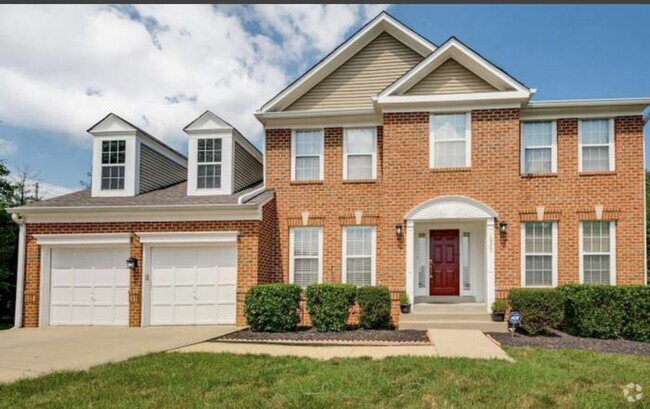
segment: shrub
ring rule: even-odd
[[[349,284],[312,284],[307,287],[306,291],[307,305],[307,309],[310,315],[312,324],[316,330],[320,332],[333,331],[338,332],[346,329],[346,324],[349,314],[349,309],[354,303],[356,292],[356,286]]]
[[[295,329],[299,321],[298,311],[301,293],[301,287],[294,284],[265,284],[253,286],[246,295],[244,306],[244,311],[248,324],[253,331],[268,332],[276,332],[291,331]]]
[[[523,330],[532,335],[548,332],[556,328],[562,323],[564,315],[564,301],[563,294],[556,289],[515,288],[510,290],[508,299],[513,310],[520,312],[522,319],[521,326]]]
[[[623,337],[627,339],[643,341],[650,341],[650,287],[644,286],[572,285],[564,285],[560,289],[566,299],[564,329],[568,332],[577,336],[599,338],[616,338]]]
[[[507,309],[507,301],[505,300],[495,300],[492,305],[492,312],[499,313],[504,313]]]
[[[390,328],[391,320],[391,298],[390,291],[387,287],[379,286],[374,287],[360,287],[357,292],[357,302],[360,308],[360,324],[363,328],[370,329],[385,329]]]
[[[410,303],[410,299],[407,293],[406,292],[402,292],[401,294],[400,292],[399,302],[400,300],[400,305],[409,305]]]

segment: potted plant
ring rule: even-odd
[[[504,320],[505,313],[507,308],[507,304],[506,300],[495,300],[492,305],[492,320],[496,322],[503,322]]]
[[[401,312],[406,314],[410,313],[411,307],[410,300],[408,295],[406,292],[402,292],[399,299],[400,303],[400,308]]]

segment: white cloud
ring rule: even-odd
[[[18,146],[15,142],[8,140],[0,138],[0,160],[4,160],[16,153],[18,149]]]
[[[355,29],[385,7],[353,5],[265,6],[152,5],[124,6],[79,5],[69,6],[45,6],[13,5],[0,8],[0,120],[13,125],[63,132],[76,141],[87,143],[85,130],[109,112],[115,112],[164,140],[174,143],[185,138],[181,128],[206,109],[210,109],[236,126],[248,137],[259,143],[262,128],[253,116],[253,112],[290,82],[296,67],[303,68],[332,49]]]

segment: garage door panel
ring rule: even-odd
[[[209,267],[197,267],[196,275],[197,279],[197,283],[200,285],[216,285],[218,281],[219,274],[215,274],[215,265]]]
[[[235,287],[234,285],[232,286],[219,286],[217,289],[217,298],[219,302],[230,303],[234,303],[236,298],[235,296],[236,294]]]
[[[174,278],[174,285],[194,285],[196,278],[196,273],[194,267],[179,267],[175,269]]]
[[[153,286],[161,286],[165,285],[166,286],[174,284],[174,269],[170,267],[157,267],[153,266],[151,270],[156,272],[151,278]]]
[[[234,318],[236,314],[235,307],[235,303],[231,304],[219,304],[217,307],[217,313],[219,317],[224,317],[224,319],[221,319],[219,323],[226,324],[234,324]]]
[[[219,273],[217,277],[219,285],[232,285],[236,284],[237,274],[236,267],[219,267]]]
[[[215,254],[218,261],[219,267],[236,267],[237,263],[236,252],[232,251],[232,247],[225,246],[221,246],[216,248]]]
[[[186,286],[178,286],[174,288],[174,296],[172,300],[167,300],[172,302],[177,305],[182,304],[191,305],[195,303],[194,294],[194,287]]]
[[[91,270],[86,267],[79,268],[75,268],[73,271],[73,282],[75,286],[86,286],[91,287],[93,283],[93,274],[92,270]]]

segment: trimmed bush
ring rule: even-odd
[[[521,328],[527,333],[532,335],[546,333],[556,328],[562,323],[564,316],[564,298],[562,293],[556,289],[513,288],[509,292],[508,299],[512,310],[520,312],[522,319]]]
[[[244,306],[244,311],[248,324],[253,331],[266,332],[282,332],[295,330],[299,320],[298,311],[302,289],[299,285],[291,284],[263,284],[254,286],[249,290],[246,296]]]
[[[367,287],[360,287],[357,291],[357,303],[360,308],[360,324],[363,328],[370,329],[385,329],[390,328],[391,320],[391,300],[390,291],[387,287],[379,286],[369,286]]]
[[[612,339],[621,337],[632,340],[645,341],[650,341],[650,287],[640,285],[636,286],[579,285],[566,285],[559,288],[565,298],[565,314],[564,329],[573,335],[585,337]]]
[[[320,332],[324,332],[328,331],[339,332],[346,329],[346,324],[349,314],[349,308],[353,305],[356,294],[356,286],[349,284],[312,284],[306,288],[307,307],[313,327]]]

